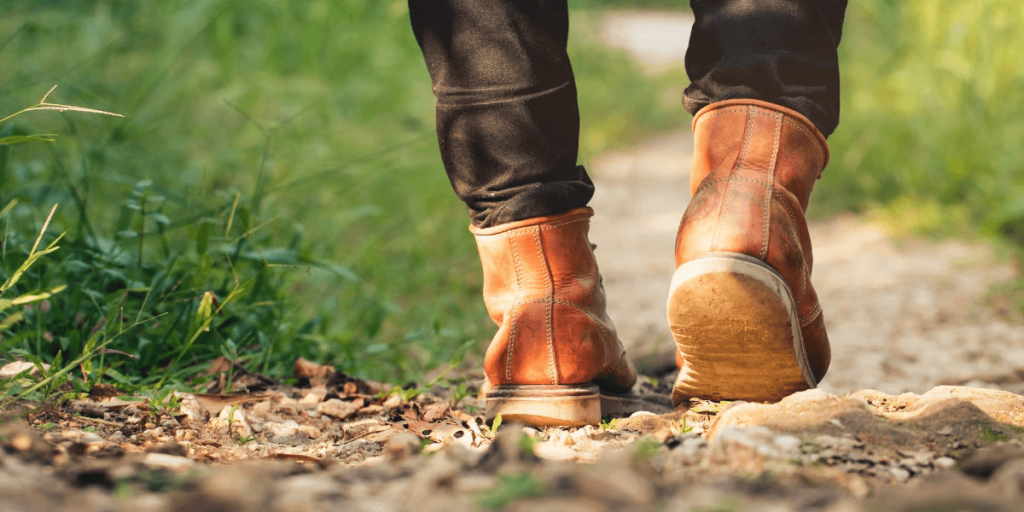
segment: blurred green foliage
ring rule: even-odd
[[[840,54],[843,87],[840,127],[830,139],[834,157],[816,191],[816,209],[823,214],[881,205],[910,227],[938,234],[973,232],[1005,239],[1019,248],[1024,241],[1024,75],[1024,4],[1011,0],[981,0],[970,2],[950,2],[939,0],[875,0],[850,3]]]
[[[480,299],[481,275],[464,207],[453,195],[437,154],[429,79],[410,29],[405,0],[378,2],[359,0],[6,0],[0,7],[0,112],[12,112],[35,102],[55,83],[53,100],[119,112],[123,120],[50,112],[33,113],[0,127],[0,135],[59,134],[55,142],[0,147],[0,202],[20,201],[3,220],[4,248],[1,270],[8,272],[20,265],[52,204],[61,205],[44,242],[67,230],[61,249],[34,265],[14,292],[22,293],[66,283],[70,287],[4,330],[0,358],[39,356],[48,362],[61,350],[65,362],[79,356],[91,340],[139,357],[106,354],[82,372],[129,388],[184,380],[202,369],[203,363],[220,354],[254,371],[286,377],[296,356],[329,362],[357,375],[400,383],[421,378],[426,371],[480,356],[493,331]],[[595,40],[597,17],[580,11],[573,16],[572,56],[580,84],[584,158],[608,147],[636,141],[649,132],[689,123],[677,102],[685,82],[682,72],[647,81],[625,55],[605,49]]]

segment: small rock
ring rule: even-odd
[[[956,460],[949,457],[940,457],[934,460],[934,464],[937,468],[944,469],[948,469],[954,467],[956,464]]]
[[[777,434],[763,425],[754,427],[727,427],[719,431],[711,446],[716,457],[731,462],[740,462],[744,459],[760,458],[762,463],[768,460],[789,460],[798,458],[800,454],[801,441],[794,436]]]
[[[910,478],[911,474],[908,470],[901,467],[893,467],[889,469],[889,470],[895,480],[900,483],[906,482]]]
[[[965,474],[981,478],[988,478],[1003,465],[1011,460],[1024,459],[1024,448],[1012,445],[996,445],[978,450],[972,454],[960,463],[960,468]]]
[[[655,495],[654,489],[649,479],[641,475],[631,467],[631,456],[628,450],[617,450],[604,455],[594,466],[582,467],[576,476],[576,484],[580,494],[603,502],[620,503],[633,506],[644,507],[651,504]]]
[[[11,379],[24,372],[31,369],[31,370],[27,375],[35,377],[41,376],[40,375],[38,368],[36,368],[34,363],[23,361],[16,361],[7,364],[0,368],[0,380],[6,380]],[[49,371],[51,365],[43,363],[42,366],[44,370]]]
[[[148,468],[153,469],[166,469],[174,471],[185,471],[191,469],[196,465],[194,461],[186,457],[164,453],[158,453],[153,452],[146,454],[141,463]]]
[[[414,434],[406,432],[393,435],[384,448],[384,456],[390,460],[397,461],[405,460],[420,452],[421,444],[421,439]]]
[[[677,462],[681,465],[692,465],[700,463],[703,459],[706,453],[708,447],[708,443],[704,438],[697,436],[685,434],[681,434],[675,438],[680,443],[669,452],[669,460]]]
[[[193,394],[175,392],[173,395],[179,397],[179,413],[178,420],[184,424],[197,426],[205,423],[209,421],[209,412]]]
[[[402,399],[400,395],[397,394],[393,394],[387,398],[382,404],[385,409],[389,409],[400,406],[402,403]]]
[[[953,433],[953,429],[949,426],[945,426],[935,432],[937,434],[935,435],[944,436],[949,436]]]
[[[361,407],[351,402],[347,402],[337,399],[330,399],[317,405],[316,412],[323,414],[342,420],[347,419],[358,411]]]
[[[146,452],[153,453],[158,453],[183,457],[187,456],[187,449],[182,445],[174,441],[169,441],[154,445],[148,448]]]

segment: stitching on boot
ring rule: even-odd
[[[581,305],[571,301],[543,298],[523,301],[523,304],[538,303],[558,304],[574,308],[588,317],[599,328],[604,339],[611,339],[611,333],[598,316],[588,311]],[[602,371],[598,376],[603,376],[612,372],[617,366],[618,362],[621,358],[621,353],[613,366]],[[607,353],[607,346],[604,351]],[[626,352],[623,349],[623,354]]]
[[[520,228],[506,232],[489,235],[474,235],[479,238],[488,237],[495,239],[508,238],[516,236],[521,233],[523,229],[538,228],[533,226],[529,226],[524,228]],[[574,223],[587,221],[589,218],[583,218],[556,224],[539,226],[539,230],[548,230],[563,227]]]
[[[699,124],[705,120],[724,115],[736,113],[746,113],[748,109],[744,108],[739,108],[741,109],[726,110],[718,112],[711,114],[707,114],[703,116],[698,120],[697,124]]]
[[[509,242],[513,254],[517,277],[517,300],[513,303],[512,310],[512,320],[509,344],[507,353],[506,370],[506,376],[508,385],[512,383],[511,369],[513,357],[514,344],[516,333],[516,320],[518,316],[518,307],[521,303],[522,285],[522,269],[519,254],[515,243],[514,236],[509,236]]]
[[[797,217],[796,216],[785,197],[779,190],[775,189],[774,194],[776,200],[783,205],[787,213],[794,225],[798,225]],[[796,302],[799,304],[803,299],[806,294],[808,287],[808,269],[806,265],[802,274],[802,283],[799,297]]]
[[[611,365],[609,365],[601,372],[600,372],[596,378],[601,378],[606,377],[610,375],[616,370],[617,370],[622,358],[625,354],[625,349],[618,351],[618,354],[615,358]]]
[[[818,148],[819,155],[824,156],[824,152],[819,140],[808,132],[804,127],[797,123],[784,118],[783,123],[796,129],[814,143],[815,147]],[[729,114],[746,112],[745,108],[735,110],[727,110],[711,114],[707,114],[701,117],[697,122],[698,125],[705,120]],[[781,113],[755,112],[756,115],[761,115],[773,117],[776,115],[785,116]]]
[[[512,375],[511,371],[513,350],[516,333],[516,319],[518,315],[518,308],[521,302],[517,301],[512,304],[512,316],[510,336],[509,344],[507,353],[506,368],[506,384],[512,384]]]
[[[705,188],[718,183],[728,181],[743,181],[757,184],[769,188],[773,188],[770,184],[760,180],[743,176],[728,176],[730,177],[717,178],[703,182],[694,195],[701,192]]]
[[[736,174],[739,170],[742,170],[749,147],[753,126],[754,118],[751,114],[753,107],[749,107],[748,111],[746,131],[742,150],[736,164],[730,174],[730,177]],[[728,211],[728,205],[732,190],[732,182],[730,181],[727,187],[720,211],[718,220],[710,249],[712,251],[717,250],[720,233],[724,218]]]
[[[823,313],[820,304],[816,302],[814,307],[808,314],[801,318],[801,328],[805,328],[811,323],[819,316]]]
[[[798,304],[802,301],[807,291],[808,273],[806,265],[803,268],[803,272],[801,272],[802,281],[801,286],[801,291],[799,297],[796,302]]]
[[[812,135],[804,128],[798,124],[784,119],[784,123],[796,129],[809,139],[818,150],[819,156],[824,160],[824,150],[821,146],[820,140]]]
[[[782,115],[778,114],[773,116],[776,120],[775,136],[773,144],[773,152],[770,163],[769,170],[769,178],[770,188],[766,188],[763,210],[764,210],[763,221],[762,246],[760,257],[762,261],[766,260],[768,253],[771,216],[771,202],[774,189],[774,177],[777,165],[777,160],[780,142],[780,138],[782,123]]]
[[[547,230],[559,228],[572,224],[580,222],[584,222],[589,220],[589,218],[581,218],[562,223],[545,226],[540,227],[541,230]]]
[[[541,260],[545,279],[546,287],[545,291],[546,295],[546,337],[547,339],[549,371],[551,376],[551,385],[557,385],[557,374],[554,350],[553,331],[553,306],[554,296],[553,283],[548,263],[543,252],[541,236],[541,228],[534,229],[534,235],[537,246],[538,254]]]
[[[755,115],[760,115],[772,117],[779,116],[783,116],[783,123],[796,129],[811,141],[818,151],[819,156],[824,157],[824,150],[821,146],[820,140],[811,134],[801,125],[785,118],[783,113],[755,112]],[[732,110],[719,113],[705,115],[699,120],[697,124],[700,124],[703,120],[722,115],[731,113],[742,112],[739,110]]]

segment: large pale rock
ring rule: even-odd
[[[862,442],[901,445],[912,445],[936,437],[965,440],[998,441],[1021,437],[1020,427],[1024,427],[1024,397],[1003,391],[947,386],[941,386],[922,395],[906,394],[895,396],[871,390],[861,391],[840,397],[818,390],[810,390],[794,394],[776,404],[739,404],[724,410],[711,427],[708,436],[712,441],[724,428],[762,426],[778,431],[839,436],[856,435]]]
[[[708,433],[711,461],[742,471],[755,472],[771,467],[775,470],[787,470],[789,462],[831,467],[841,471],[875,476],[896,483],[943,469],[972,456],[978,448],[1024,439],[1024,398],[1008,392],[958,387],[938,387],[922,395],[906,394],[895,396],[871,390],[861,391],[840,397],[818,390],[797,393],[775,404],[738,403],[722,409]],[[992,447],[997,452],[1006,451],[1003,444]]]
[[[857,391],[850,396],[862,398],[870,404],[877,413],[891,420],[906,421],[925,419],[953,406],[953,402],[964,402],[972,404],[994,420],[1018,427],[1024,427],[1024,397],[1005,391],[955,386],[939,386],[922,395],[906,394],[894,396],[871,390]]]

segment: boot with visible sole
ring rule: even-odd
[[[730,100],[705,106],[694,118],[695,158],[691,179],[693,197],[682,220],[676,240],[676,270],[671,285],[668,302],[668,320],[678,348],[677,361],[681,369],[671,397],[676,405],[692,398],[716,400],[777,401],[795,392],[815,387],[829,368],[830,350],[821,309],[810,281],[812,262],[810,239],[804,215],[815,180],[827,164],[829,151],[824,136],[804,116],[780,106],[755,100]]]
[[[483,229],[472,227],[483,265],[485,301],[489,314],[499,328],[485,356],[484,364],[489,383],[486,398],[488,422],[500,413],[504,421],[519,421],[536,426],[577,426],[598,424],[602,416],[602,395],[627,394],[636,380],[636,373],[606,313],[605,296],[592,246],[588,238],[591,209],[581,208],[562,215],[532,219]]]

